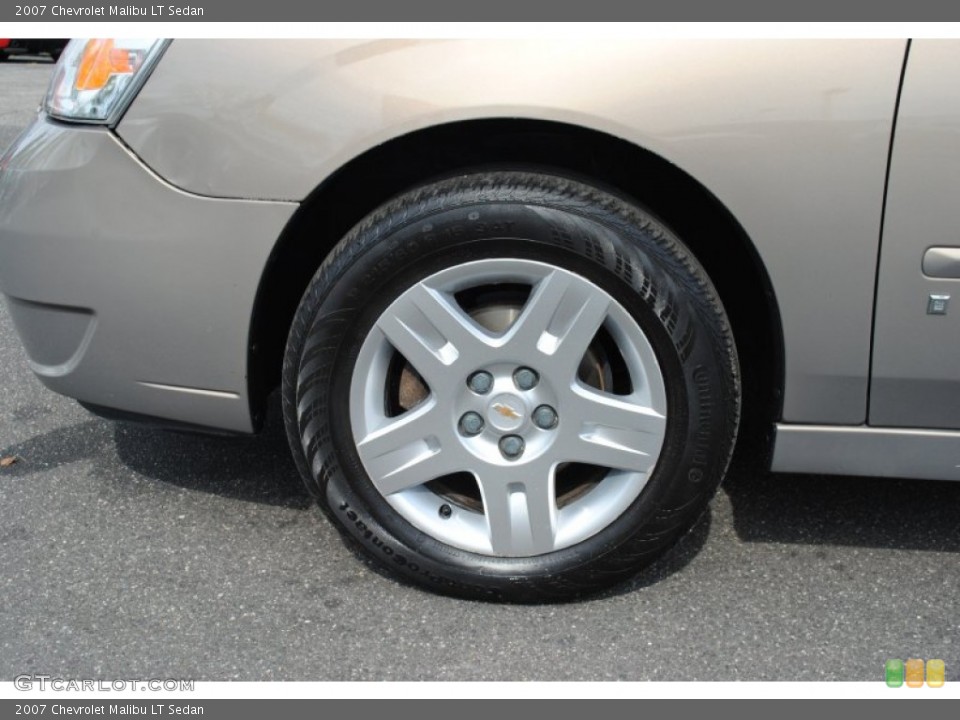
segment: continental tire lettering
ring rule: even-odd
[[[374,546],[378,548],[387,556],[394,556],[394,561],[401,565],[406,564],[406,560],[401,555],[395,555],[395,551],[381,540],[367,525],[350,506],[348,502],[343,501],[338,505],[338,509],[345,514],[347,518],[359,532],[362,538],[370,541]]]
[[[698,399],[697,427],[694,442],[694,452],[691,464],[702,466],[707,466],[710,453],[711,419],[713,408],[713,403],[711,395],[711,384],[708,370],[701,366],[697,366],[693,371],[692,375],[696,388]],[[691,471],[690,479],[697,483],[703,474],[696,478]]]

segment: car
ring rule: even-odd
[[[6,39],[0,38],[0,62],[4,61],[15,55],[31,55],[48,54],[54,61],[58,59],[68,41],[67,39]]]
[[[934,40],[684,40],[586,38],[511,40],[73,40],[59,61],[41,112],[0,160],[0,286],[33,370],[46,386],[105,416],[215,432],[256,433],[276,387],[294,460],[310,491],[347,540],[400,579],[450,595],[495,601],[538,602],[580,598],[626,580],[670,550],[705,511],[732,461],[775,471],[960,480],[960,317],[954,296],[960,274],[955,208],[960,185],[960,43]]]

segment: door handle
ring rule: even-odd
[[[933,247],[926,250],[923,257],[922,270],[925,275],[935,278],[943,278],[960,279],[960,247]]]

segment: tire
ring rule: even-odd
[[[739,370],[731,330],[713,285],[687,248],[649,212],[608,192],[561,177],[514,172],[466,175],[414,190],[377,209],[344,237],[312,279],[293,320],[283,366],[283,409],[291,448],[309,490],[347,537],[392,574],[437,591],[467,598],[529,602],[573,599],[629,578],[669,549],[703,512],[726,471],[736,437],[740,400]]]

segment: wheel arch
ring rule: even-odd
[[[252,314],[248,349],[248,389],[254,426],[262,423],[267,396],[279,383],[286,336],[298,304],[313,274],[339,240],[363,217],[389,199],[416,186],[462,172],[508,167],[564,174],[627,196],[659,216],[689,247],[713,280],[732,324],[743,373],[743,414],[736,456],[766,463],[772,444],[773,423],[781,416],[784,381],[784,342],[779,310],[771,280],[751,239],[726,207],[703,185],[669,161],[634,144],[602,132],[557,122],[519,119],[487,119],[456,122],[417,130],[375,147],[349,161],[309,193],[289,221],[271,253],[260,282]]]

